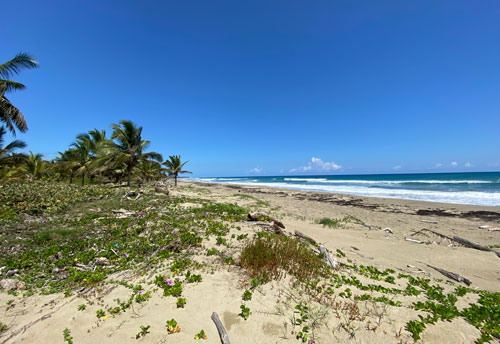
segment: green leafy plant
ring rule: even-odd
[[[66,327],[63,331],[63,337],[65,342],[69,344],[73,344],[73,338],[72,338],[70,330],[67,328]]]
[[[245,291],[242,296],[242,299],[245,301],[250,301],[252,298],[252,292],[249,290],[245,290]]]
[[[179,308],[184,308],[184,307],[186,303],[186,298],[178,298],[176,304],[178,309]]]
[[[177,323],[178,322],[174,319],[173,319],[166,321],[166,326],[169,334],[171,334],[176,333],[181,331],[181,329]]]
[[[207,338],[207,337],[204,330],[203,329],[193,337],[195,338],[193,339],[197,340],[201,339],[206,340]]]
[[[241,305],[240,307],[241,311],[240,315],[246,320],[248,320],[250,313],[250,309],[244,305]]]
[[[100,309],[96,311],[97,318],[101,318],[105,316],[105,311],[101,309]]]
[[[80,304],[78,307],[78,311],[84,311],[86,309],[86,305],[84,304]]]
[[[192,274],[190,271],[187,271],[186,275],[185,275],[187,283],[191,283],[200,282],[202,281],[202,279],[201,275]]]
[[[162,275],[158,275],[155,279],[155,284],[163,289],[163,295],[166,296],[173,296],[177,297],[181,296],[183,287],[181,282],[177,279],[171,279],[166,277]]]
[[[138,339],[145,336],[149,331],[150,325],[145,326],[141,325],[140,327],[140,331],[136,334],[136,339]]]

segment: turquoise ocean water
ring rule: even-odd
[[[395,198],[461,204],[472,204],[479,205],[500,206],[500,172],[479,172],[477,173],[439,173],[417,174],[390,174],[368,175],[331,175],[297,176],[235,177],[207,178],[193,178],[193,180],[206,182],[236,184],[286,188],[309,191],[317,191],[374,197]]]

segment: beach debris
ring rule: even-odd
[[[436,267],[432,266],[428,264],[424,263],[424,264],[433,269],[439,272],[443,275],[455,281],[464,283],[468,286],[472,285],[471,284],[471,281],[464,277],[452,272]]]
[[[227,333],[217,313],[215,312],[213,312],[211,318],[215,324],[219,333],[220,339],[222,344],[230,344],[230,341]]]
[[[323,246],[320,246],[320,253],[322,253],[328,265],[334,269],[334,270],[338,268],[338,263]]]
[[[497,227],[493,228],[490,228],[487,230],[493,232],[500,231],[500,228],[495,228]]]
[[[405,240],[411,242],[419,244],[422,244],[423,242],[419,240],[414,239],[405,237]]]
[[[285,229],[285,227],[283,223],[275,218],[267,214],[263,213],[256,212],[254,213],[249,213],[247,217],[248,221],[266,221],[273,222],[273,224],[281,228]]]
[[[407,267],[412,268],[417,270],[417,273],[426,273],[425,270],[422,269],[418,267],[408,264],[407,263]]]
[[[113,208],[112,213],[117,214],[116,218],[125,218],[135,214],[136,213],[132,211],[128,211],[124,209],[120,208],[121,209],[114,209]]]
[[[433,224],[438,224],[438,223],[437,221],[429,220],[420,220],[421,222]]]
[[[385,232],[389,234],[394,234],[392,230],[389,228],[385,228],[384,231]]]
[[[0,285],[3,289],[7,291],[12,290],[18,290],[18,289],[22,290],[26,289],[26,285],[24,282],[14,279],[4,279],[0,281]]]
[[[372,260],[373,259],[375,258],[368,256],[356,251],[352,250],[351,251],[351,252],[356,254],[362,257],[363,258]]]
[[[317,245],[317,241],[312,238],[297,230],[296,229],[294,235],[314,245]]]
[[[454,240],[459,243],[467,247],[483,251],[493,252],[494,253],[500,258],[500,252],[494,250],[488,247],[480,245],[469,240],[456,236],[454,236],[453,239]]]
[[[156,193],[163,193],[161,194],[169,195],[169,190],[166,188],[158,186],[157,187],[156,185],[154,189]]]
[[[138,192],[134,191],[129,191],[125,193],[125,194],[122,198],[122,199],[126,198],[127,200],[131,200],[135,201],[141,197],[143,192],[141,191]]]
[[[99,257],[95,259],[95,264],[98,265],[102,266],[110,264],[109,263],[109,262],[108,258],[104,257]]]
[[[5,275],[7,276],[5,277],[9,277],[13,276],[18,273],[18,269],[11,269],[13,270],[8,270]]]
[[[490,227],[487,225],[482,225],[477,227],[480,229],[487,229]]]

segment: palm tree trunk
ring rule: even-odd
[[[85,173],[82,173],[82,181],[81,185],[83,186],[84,185]]]
[[[127,171],[128,177],[127,186],[130,186],[131,176],[131,170],[132,170],[130,166],[127,167]]]
[[[69,184],[72,184],[73,180],[73,173],[70,174]]]
[[[175,174],[174,177],[175,183],[175,187],[177,187],[177,174]]]

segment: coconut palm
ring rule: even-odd
[[[69,149],[64,152],[58,152],[60,157],[55,158],[54,163],[55,161],[55,171],[62,177],[69,177],[69,184],[72,184],[74,176],[75,176],[78,165],[76,157],[75,158],[76,153],[74,149]]]
[[[92,141],[88,134],[81,134],[77,136],[76,141],[71,144],[72,150],[70,156],[76,168],[76,174],[81,175],[82,179],[81,182],[83,187],[85,180],[85,175],[91,176],[91,163],[93,159],[92,153]]]
[[[10,80],[11,76],[19,74],[20,70],[23,68],[37,68],[38,64],[34,57],[28,53],[19,53],[11,60],[0,65],[0,121],[4,122],[8,130],[15,136],[15,128],[22,132],[26,132],[28,128],[25,118],[18,108],[13,105],[4,95],[8,92],[25,89],[25,84]]]
[[[138,127],[131,121],[123,120],[116,124],[116,123],[112,125],[113,132],[110,138],[117,141],[114,145],[113,159],[118,165],[125,164],[127,179],[127,185],[130,185],[132,170],[138,165],[139,161],[146,159],[151,159],[161,161],[163,157],[158,153],[152,152],[144,153],[144,151],[149,146],[150,141],[146,140],[142,140],[142,127]]]
[[[46,175],[46,163],[43,159],[43,155],[39,153],[37,154],[30,151],[30,155],[25,158],[24,165],[22,166],[22,170],[25,176],[31,181],[37,180]]]
[[[14,151],[18,149],[22,149],[27,146],[25,142],[20,140],[14,140],[4,147],[3,148],[4,140],[4,136],[6,133],[5,127],[4,129],[3,125],[0,129],[0,164],[1,166],[14,163],[20,159],[16,159],[21,155],[13,155]]]
[[[167,160],[162,164],[167,167],[167,171],[170,175],[174,176],[175,184],[176,187],[177,185],[177,179],[179,174],[182,173],[192,173],[192,172],[184,170],[182,170],[183,166],[189,162],[190,161],[188,161],[181,163],[181,156],[179,155],[172,155],[174,156],[169,156],[169,160]]]

